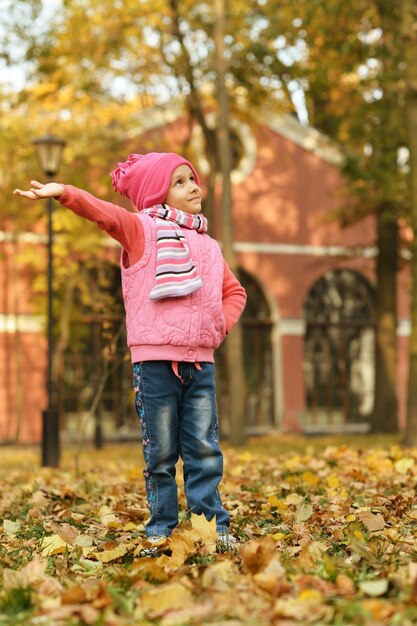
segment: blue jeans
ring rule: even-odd
[[[171,361],[146,361],[134,364],[133,371],[136,410],[141,421],[143,454],[146,466],[144,472],[150,519],[146,526],[146,535],[171,535],[178,522],[178,497],[176,480],[176,464],[181,456],[183,463],[184,485],[189,513],[202,514],[210,521],[215,516],[217,532],[228,530],[230,517],[222,505],[218,489],[223,472],[223,457],[219,444],[214,373],[214,364],[201,362],[201,371],[193,363],[183,362],[178,363],[178,376],[174,373]]]

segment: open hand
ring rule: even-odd
[[[53,182],[44,184],[39,182],[35,180],[30,181],[31,186],[29,190],[25,190],[15,189],[13,193],[17,195],[23,196],[33,200],[39,199],[41,198],[58,197],[63,194],[64,190],[64,186],[58,183]]]

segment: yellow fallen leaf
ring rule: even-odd
[[[137,530],[137,525],[132,522],[127,522],[123,527],[123,531],[133,531]]]
[[[302,462],[302,461],[299,456],[295,455],[285,460],[284,465],[285,468],[291,471],[294,470],[298,469],[298,468]]]
[[[311,486],[313,486],[317,485],[320,481],[320,477],[316,474],[315,474],[310,471],[305,471],[301,476],[303,482]]]
[[[214,546],[214,551],[216,548],[217,537],[216,524],[216,520],[214,517],[210,522],[203,514],[199,515],[193,514],[191,516],[191,524],[192,528],[206,546]]]
[[[121,527],[120,519],[114,514],[112,509],[106,505],[102,505],[99,510],[99,515],[101,523],[109,527]]]
[[[394,467],[397,472],[401,474],[406,474],[409,469],[415,464],[414,459],[405,457],[394,463]]]
[[[278,507],[280,503],[280,500],[276,495],[272,495],[268,497],[268,503],[273,507]]]
[[[194,553],[196,549],[195,546],[193,531],[184,531],[180,533],[174,533],[170,539],[169,547],[171,551],[171,555],[162,555],[159,560],[160,567],[171,569],[176,569],[181,566],[190,555]]]
[[[185,586],[178,582],[171,582],[168,584],[146,590],[141,594],[140,599],[142,609],[147,617],[154,618],[164,615],[167,611],[171,611],[175,609],[181,609],[191,607],[194,603],[194,599],[190,591]]]
[[[362,533],[358,530],[354,530],[354,532],[353,533],[356,538],[360,540],[360,541],[365,543],[365,538]]]
[[[350,514],[346,516],[345,521],[347,522],[351,522],[356,521],[357,517],[355,514]]]
[[[64,553],[67,549],[71,550],[72,546],[63,539],[59,534],[44,537],[41,543],[40,547],[42,556],[45,557],[51,556]]]
[[[326,481],[328,485],[331,489],[333,489],[337,488],[340,484],[340,480],[338,476],[334,474],[330,474],[327,478]]]
[[[238,581],[240,573],[236,565],[231,560],[224,560],[207,567],[202,576],[201,581],[203,589],[222,591],[227,590],[233,583]]]
[[[107,563],[115,560],[125,555],[129,550],[129,546],[125,544],[120,544],[115,548],[98,552],[94,552],[89,556],[93,556],[103,563]]]
[[[303,498],[301,495],[294,493],[290,493],[285,499],[285,503],[288,505],[298,505],[302,502]]]
[[[280,541],[284,539],[289,539],[291,536],[291,534],[287,534],[280,532],[270,535],[275,541]]]
[[[130,572],[130,576],[132,576],[137,580],[149,580],[161,582],[165,582],[170,579],[170,575],[166,570],[161,567],[161,559],[164,557],[157,558],[147,557],[143,557],[135,560],[132,564]]]
[[[315,603],[319,603],[323,602],[324,598],[322,594],[319,590],[313,589],[305,589],[300,592],[298,599],[302,602]]]

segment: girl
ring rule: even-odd
[[[153,555],[178,524],[178,504],[175,474],[179,456],[183,461],[184,484],[189,512],[204,515],[209,520],[215,517],[219,543],[227,548],[234,539],[229,534],[230,517],[222,504],[218,489],[223,471],[223,456],[219,445],[214,372],[214,351],[240,317],[246,302],[246,293],[223,259],[218,243],[206,234],[207,220],[201,215],[202,201],[199,177],[191,163],[175,153],[149,153],[144,155],[132,154],[111,173],[114,189],[131,200],[138,211],[131,212],[119,206],[98,199],[87,192],[70,185],[32,181],[28,191],[16,189],[13,193],[32,199],[53,197],[76,214],[95,223],[121,244],[121,272],[128,341],[132,359],[136,409],[141,422],[145,468],[144,473],[150,518],[146,526],[146,534]]]

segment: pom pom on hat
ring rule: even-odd
[[[131,200],[139,211],[164,202],[168,192],[174,170],[180,165],[185,164],[189,166],[193,173],[197,184],[200,185],[198,174],[191,163],[176,153],[161,153],[151,152],[144,155],[136,154],[131,154],[125,163],[118,163],[118,167],[110,173],[114,190],[127,197]]]

